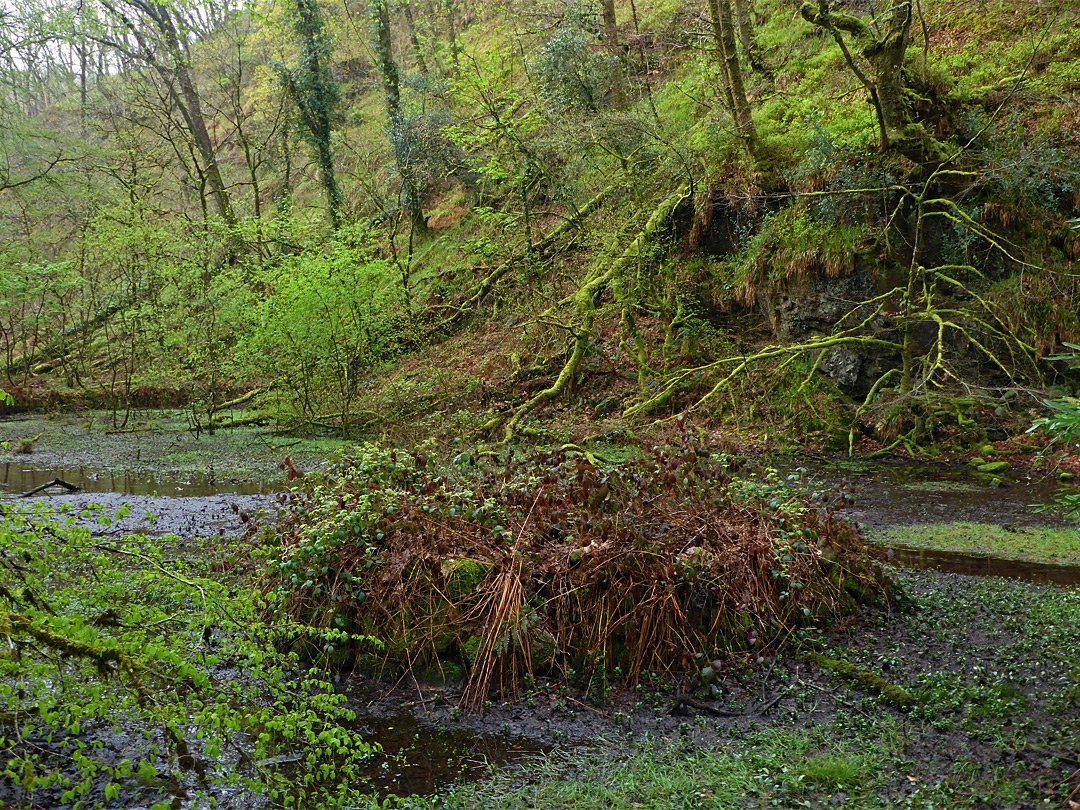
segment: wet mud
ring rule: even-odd
[[[497,699],[480,714],[459,714],[454,707],[463,686],[433,687],[408,682],[388,692],[385,684],[359,676],[345,679],[342,685],[372,716],[400,718],[403,712],[411,714],[419,728],[461,731],[465,736],[506,735],[509,740],[527,740],[538,748],[560,750],[565,758],[588,757],[596,746],[617,750],[641,741],[676,744],[685,751],[728,744],[759,728],[824,728],[842,716],[881,722],[888,716],[905,732],[907,761],[888,788],[888,802],[894,804],[962,764],[977,780],[1000,771],[1015,772],[1036,791],[1054,792],[1061,786],[1061,763],[1053,752],[1065,750],[1080,728],[1080,705],[1070,690],[1073,664],[1055,648],[1062,640],[1036,631],[1028,635],[1015,606],[1033,594],[1050,595],[1056,588],[934,571],[906,570],[896,573],[915,605],[906,612],[889,614],[870,608],[853,623],[812,633],[811,647],[856,662],[926,702],[916,713],[905,712],[851,686],[796,651],[777,658],[771,655],[763,665],[731,669],[710,691],[693,677],[675,683],[645,678],[638,685],[616,684],[603,698],[588,697],[558,681],[544,679],[507,702]],[[927,692],[927,684],[948,683],[958,697],[943,699]],[[445,792],[446,783],[433,782],[427,792]],[[1000,596],[999,604],[985,596],[987,588]],[[692,705],[680,704],[685,694],[694,697]],[[409,792],[420,792],[415,781],[407,783]],[[1001,615],[1000,601],[1008,604],[1008,615]],[[999,805],[1016,810],[1027,803]],[[1008,737],[1009,745],[1001,745],[998,734]],[[1023,724],[1014,722],[1022,709]]]
[[[385,700],[382,711],[359,705],[361,720],[358,729],[366,739],[378,741],[383,751],[374,755],[359,775],[369,784],[371,792],[382,795],[430,795],[441,791],[456,783],[482,778],[489,775],[497,768],[520,763],[530,756],[542,754],[551,748],[531,737],[502,731],[495,731],[472,724],[435,721]]]
[[[854,502],[845,512],[869,530],[905,525],[969,521],[1026,527],[1071,525],[1069,521],[1056,512],[1036,512],[1033,505],[1050,504],[1062,484],[1052,477],[1016,470],[994,476],[981,473],[962,465],[892,460],[865,462],[842,459],[787,459],[778,460],[778,465],[789,472],[804,468],[808,485],[827,489],[843,486],[856,497]]]
[[[3,498],[6,502],[27,506],[36,501],[45,501],[58,512],[64,511],[77,517],[77,524],[88,528],[92,536],[120,536],[134,534],[156,537],[174,535],[181,540],[213,537],[217,535],[236,536],[245,533],[252,520],[259,522],[275,518],[277,505],[272,497],[251,495],[217,495],[196,497],[134,496],[100,492],[53,495],[43,494],[28,498]],[[129,513],[125,517],[115,517],[124,505]],[[240,513],[250,516],[248,521],[241,520]]]

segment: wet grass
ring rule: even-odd
[[[936,550],[968,554],[984,555],[1031,562],[1064,565],[1080,565],[1080,527],[1024,527],[960,521],[942,524],[899,526],[876,532],[872,538],[875,543],[886,546]]]
[[[566,751],[533,761],[526,769],[525,784],[520,770],[501,773],[488,781],[462,787],[446,797],[413,798],[402,803],[407,807],[458,810],[531,807],[582,810],[667,810],[671,808],[790,808],[842,806],[864,808],[965,808],[985,806],[974,788],[980,777],[973,775],[970,763],[957,762],[936,778],[925,781],[912,773],[911,761],[904,751],[906,730],[889,717],[877,723],[855,715],[846,715],[819,729],[771,728],[744,733],[737,730],[707,747],[695,745],[692,732],[684,733],[678,741],[655,737],[630,743],[607,740],[598,751]],[[1024,785],[1005,778],[992,786],[981,784],[986,799],[1035,799]]]
[[[738,730],[714,745],[699,746],[692,729],[683,731],[678,742],[655,737],[629,744],[609,740],[604,753],[563,752],[534,762],[528,785],[515,785],[515,775],[504,774],[487,783],[464,788],[443,800],[430,800],[428,805],[467,810],[473,808],[561,807],[582,809],[625,808],[812,806],[835,797],[858,802],[857,807],[875,807],[873,794],[881,778],[866,778],[880,768],[876,753],[838,742],[850,732],[846,719],[816,731],[759,730],[745,733]],[[413,806],[424,807],[425,801],[414,801]]]

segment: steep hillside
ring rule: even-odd
[[[74,34],[55,10],[26,8],[5,47],[11,85],[0,126],[7,158],[0,188],[0,309],[7,388],[20,406],[184,404],[207,425],[243,393],[246,418],[275,419],[291,427],[422,440],[614,442],[683,411],[701,422],[837,448],[947,445],[957,451],[1025,428],[1042,395],[1074,393],[1078,379],[1050,356],[1079,337],[1080,186],[1080,13],[1067,2],[867,6],[712,0],[707,3],[306,4],[212,13],[176,7],[161,18],[132,3],[129,15],[75,13]],[[56,45],[34,50],[34,36]]]

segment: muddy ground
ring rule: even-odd
[[[893,771],[882,780],[880,799],[897,802],[928,786],[951,780],[960,788],[987,796],[971,806],[1024,808],[1052,797],[1064,804],[1068,772],[1080,766],[1080,671],[1076,670],[1078,648],[1061,649],[1077,639],[1039,625],[1039,606],[1063,594],[1052,586],[926,571],[896,571],[896,575],[916,604],[901,614],[869,609],[847,628],[808,632],[779,658],[726,676],[713,694],[694,676],[676,684],[646,681],[632,688],[620,684],[599,702],[556,681],[538,680],[534,688],[505,703],[497,699],[479,715],[460,714],[455,707],[460,689],[401,683],[388,695],[384,685],[358,676],[344,681],[359,709],[375,719],[411,718],[426,739],[446,729],[464,730],[490,747],[492,734],[505,739],[503,751],[569,747],[587,758],[652,738],[690,750],[723,746],[763,728],[782,730],[863,726],[849,741],[861,746],[877,744],[875,729],[902,730],[896,750],[882,749],[883,767]],[[921,700],[915,709],[900,709],[878,695],[844,681],[802,654],[814,648],[873,672]],[[1019,787],[1015,802],[1000,802],[1003,782]],[[410,773],[407,756],[397,770],[415,786],[418,773]],[[821,806],[845,804],[841,790]],[[693,698],[691,706],[680,702],[680,696]]]

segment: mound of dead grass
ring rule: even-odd
[[[688,670],[700,654],[750,666],[781,645],[795,626],[849,613],[860,603],[889,597],[891,583],[865,548],[857,530],[824,501],[811,499],[774,475],[736,476],[738,462],[714,456],[685,432],[674,447],[656,448],[649,458],[606,468],[560,451],[491,464],[463,454],[455,462],[472,474],[448,476],[433,469],[426,457],[364,446],[347,457],[326,483],[293,500],[278,530],[280,553],[266,588],[272,610],[324,629],[327,652],[350,639],[378,638],[384,657],[408,668],[454,659],[469,670],[465,703],[477,706],[498,686],[509,693],[526,673],[544,669],[584,674],[594,685],[622,672],[633,681],[642,672],[669,674]]]

